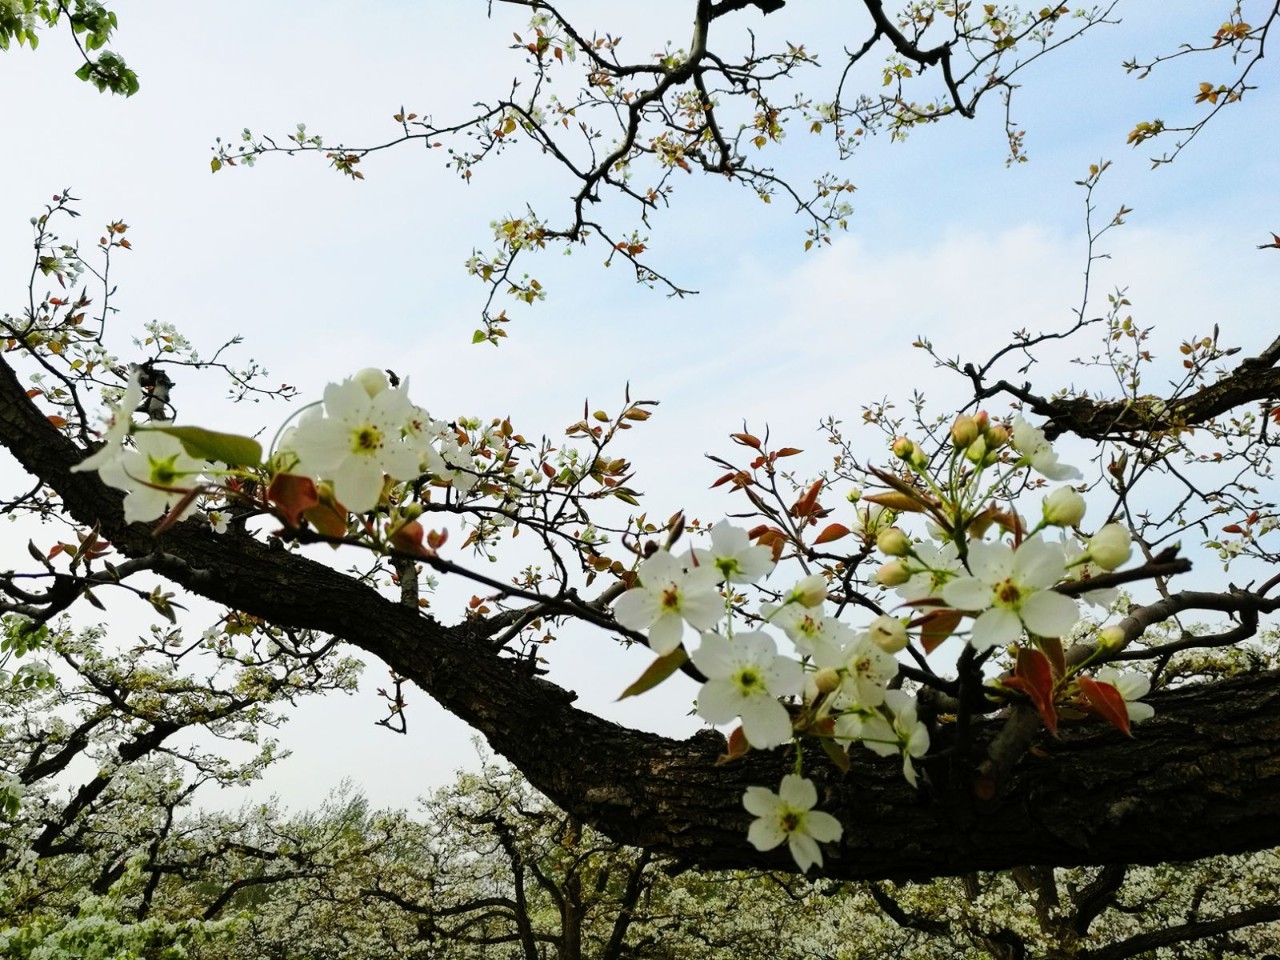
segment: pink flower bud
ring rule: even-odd
[[[963,415],[956,418],[950,432],[951,439],[958,449],[964,449],[977,440],[981,433],[977,420],[973,417]]]

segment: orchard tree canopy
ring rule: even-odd
[[[1094,202],[1108,165],[1082,163],[1088,258],[1080,307],[1067,328],[1013,332],[1007,344],[955,358],[935,353],[927,330],[916,343],[972,395],[958,411],[910,398],[909,416],[849,385],[850,402],[883,437],[871,454],[832,418],[822,426],[832,459],[810,476],[791,471],[800,451],[745,427],[687,469],[691,485],[723,487],[728,518],[709,526],[639,496],[645,470],[618,450],[652,416],[655,402],[630,395],[614,411],[585,409],[567,431],[490,416],[437,420],[417,405],[417,372],[334,369],[322,401],[250,438],[223,429],[216,410],[190,417],[180,401],[185,377],[226,376],[236,398],[289,393],[263,384],[259,368],[200,357],[175,328],[159,322],[135,340],[112,310],[109,265],[131,246],[126,222],[110,223],[92,251],[65,239],[77,200],[62,191],[36,219],[29,302],[0,328],[0,441],[24,472],[0,502],[31,544],[29,565],[0,572],[0,610],[19,618],[5,657],[38,657],[42,625],[124,590],[176,621],[191,597],[225,609],[200,642],[160,637],[157,658],[190,644],[232,649],[261,624],[276,630],[268,660],[346,643],[382,660],[394,674],[393,721],[414,685],[466,722],[563,810],[616,840],[702,867],[810,868],[844,880],[925,878],[1025,866],[1149,864],[1280,846],[1280,675],[1274,670],[1280,558],[1272,458],[1280,425],[1280,341],[1267,303],[1253,317],[1205,318],[1205,335],[1173,344],[1133,320],[1121,291],[1100,301],[1088,285],[1102,236],[1130,212],[1098,219]],[[400,108],[390,140],[352,147],[306,131],[216,142],[213,172],[282,154],[315,154],[352,179],[372,175],[366,158],[400,144],[424,145],[464,179],[500,152],[521,150],[550,162],[573,183],[565,208],[498,218],[495,248],[466,262],[487,293],[473,351],[538,332],[510,325],[498,302],[542,300],[546,287],[531,273],[543,248],[595,246],[670,295],[693,292],[650,259],[684,174],[703,171],[796,206],[815,252],[847,224],[860,142],[1003,110],[1011,164],[1027,155],[1012,106],[1041,63],[1117,20],[1120,3],[1085,10],[939,1],[893,10],[862,0],[860,33],[839,39],[846,57],[819,77],[804,43],[757,49],[755,29],[793,12],[783,0],[696,0],[691,34],[660,50],[627,51],[611,27],[541,2],[507,0],[531,17],[515,38],[526,72],[456,121]],[[1127,142],[1171,162],[1226,109],[1247,111],[1279,3],[1240,4],[1186,13],[1185,45],[1125,66],[1157,84],[1171,59],[1193,60],[1216,79],[1169,92],[1180,119],[1135,118]],[[554,633],[573,625],[633,643],[637,695],[680,671],[698,681],[698,715],[723,728],[682,741],[623,727],[582,709],[555,679]],[[1037,356],[1067,350],[1113,375],[1108,388],[1035,381]],[[89,5],[0,4],[0,36],[24,39]],[[785,171],[785,135],[819,138],[846,167],[800,180]],[[427,575],[467,580],[477,595],[457,616],[424,603]],[[38,765],[6,773],[15,817],[21,785],[46,774]],[[1276,247],[1269,223],[1245,247]],[[307,691],[345,686],[307,674]]]

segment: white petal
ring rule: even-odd
[[[780,702],[765,695],[738,698],[744,733],[749,743],[754,747],[761,749],[769,749],[787,742],[792,739],[792,725],[788,711]],[[701,698],[698,704],[701,712]]]
[[[747,700],[743,697],[734,683],[726,679],[711,679],[701,687],[697,700],[697,711],[700,716],[714,724],[728,723],[738,718]],[[749,740],[753,746],[765,747],[764,743],[759,743],[748,735]],[[785,741],[789,736],[768,745],[773,746]]]
[[[765,816],[760,819],[753,821],[749,828],[748,835],[749,842],[759,851],[765,851],[773,849],[780,845],[788,836],[781,828],[776,816]]]
[[[1011,577],[1014,567],[1014,550],[1004,543],[989,543],[982,541],[973,541],[969,546],[967,565],[972,575],[993,585]]]
[[[643,630],[648,628],[659,614],[659,604],[655,594],[645,588],[634,588],[624,593],[615,602],[613,608],[614,619],[624,627],[634,630]]]
[[[744,808],[753,815],[759,817],[776,817],[780,804],[778,796],[768,789],[760,786],[747,787],[742,801]]]
[[[993,608],[984,612],[974,623],[968,643],[979,653],[996,646],[1006,646],[1022,637],[1022,623],[1017,614],[1005,608]]]
[[[814,865],[821,867],[823,862],[820,849],[816,841],[811,837],[803,833],[795,832],[790,835],[788,842],[790,851],[802,873],[807,872],[810,867]]]
[[[1035,537],[1024,542],[1015,553],[1013,577],[1016,583],[1024,587],[1041,588],[1046,587],[1062,579],[1065,575],[1065,557],[1061,545]]]
[[[813,782],[804,777],[792,774],[783,777],[779,792],[780,801],[788,807],[799,810],[810,810],[817,804],[817,791]]]
[[[691,657],[696,667],[707,677],[713,679],[725,678],[734,672],[736,665],[731,642],[717,633],[702,633],[700,646],[692,652]]]
[[[836,842],[840,839],[843,829],[841,823],[831,814],[821,811],[812,811],[807,816],[805,821],[807,832],[817,840],[826,843]]]
[[[994,597],[991,583],[974,577],[960,577],[949,582],[942,588],[942,598],[949,606],[961,610],[984,610],[992,605]]]
[[[656,618],[649,630],[649,645],[660,657],[670,653],[680,646],[684,628],[683,622],[678,615],[671,613],[664,613]]]
[[[717,624],[725,612],[725,601],[717,592],[692,590],[686,586],[681,594],[680,615],[695,628],[701,630],[708,630]]]
[[[1060,637],[1070,632],[1079,618],[1078,607],[1073,599],[1052,591],[1040,591],[1026,598],[1020,606],[1020,614],[1023,621],[1031,632],[1044,637]]]

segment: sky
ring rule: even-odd
[[[863,405],[924,390],[942,411],[965,399],[961,379],[936,369],[911,341],[924,334],[942,354],[984,359],[1016,329],[1063,329],[1080,303],[1086,253],[1081,180],[1091,162],[1114,161],[1094,196],[1101,223],[1123,204],[1135,211],[1102,242],[1087,315],[1103,313],[1106,293],[1124,287],[1137,322],[1156,326],[1155,349],[1175,360],[1177,342],[1221,325],[1224,340],[1257,349],[1274,337],[1278,256],[1255,248],[1280,226],[1274,68],[1264,60],[1243,103],[1224,112],[1174,164],[1150,170],[1154,146],[1125,146],[1136,121],[1193,119],[1195,82],[1227,79],[1225,65],[1178,61],[1140,81],[1119,66],[1211,35],[1230,5],[1118,4],[1117,18],[1023,73],[1012,111],[1027,132],[1028,163],[1006,167],[1000,103],[987,101],[974,121],[952,119],[895,144],[876,137],[836,170],[858,185],[849,229],[826,248],[805,254],[802,220],[713,179],[681,178],[672,208],[653,216],[650,244],[657,265],[700,294],[677,300],[636,286],[619,266],[603,270],[597,248],[525,263],[550,289],[545,303],[509,305],[511,339],[499,349],[470,344],[484,293],[461,266],[473,249],[491,247],[490,221],[533,204],[554,220],[571,186],[531,150],[513,149],[463,184],[433,153],[409,146],[367,158],[360,183],[339,177],[318,157],[267,157],[254,168],[210,173],[211,145],[246,128],[281,138],[302,122],[329,142],[368,143],[393,135],[400,106],[441,119],[465,117],[472,102],[504,94],[523,64],[510,39],[528,17],[486,2],[252,3],[236,0],[210,5],[119,0],[117,48],[139,74],[143,88],[129,100],[100,95],[73,77],[74,53],[60,35],[0,56],[6,135],[0,203],[0,309],[17,312],[26,298],[31,216],[65,187],[81,198],[78,236],[90,245],[106,221],[126,220],[134,250],[115,262],[117,351],[127,358],[128,336],[152,318],[173,322],[206,353],[235,334],[245,336],[238,358],[257,357],[305,399],[363,366],[391,367],[411,380],[413,398],[439,416],[510,416],[523,434],[558,436],[584,406],[618,408],[627,383],[634,397],[661,401],[655,416],[625,442],[652,515],[666,517],[680,507],[705,518],[738,506],[708,486],[717,474],[703,454],[736,454],[726,435],[746,425],[809,452],[798,468],[817,471],[828,459],[816,424],[827,414],[855,423]],[[362,695],[302,707],[281,738],[294,752],[265,783],[291,806],[308,806],[348,775],[378,803],[405,805],[473,759],[466,727],[415,695],[408,738],[377,729],[379,669],[370,668]],[[599,634],[564,632],[552,674],[605,716],[670,732],[691,731],[688,687],[614,705],[613,697],[648,661]],[[807,80],[816,97],[835,80],[840,45],[860,42],[863,28],[847,5],[793,3],[769,18],[744,14],[759,38],[803,42],[827,64]],[[689,3],[664,0],[637,8],[581,2],[561,8],[589,31],[623,36],[623,53],[641,60],[667,40],[686,45]],[[228,406],[213,380],[178,384],[181,420],[248,431],[278,424],[289,412],[283,405]],[[795,129],[778,151],[779,163],[804,178],[836,163],[820,142]],[[1046,389],[1098,377],[1059,352],[1041,365]],[[881,441],[871,432],[856,434],[869,458]],[[1087,334],[1070,349],[1091,354],[1097,345]]]

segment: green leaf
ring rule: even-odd
[[[477,329],[473,334],[472,343],[477,344],[485,341],[488,339],[486,333],[482,330]]]
[[[258,466],[261,462],[263,450],[260,444],[251,438],[233,434],[221,433],[198,427],[157,426],[144,428],[172,435],[179,440],[188,454],[198,459],[222,462],[230,467],[241,466]]]
[[[636,681],[625,689],[618,699],[620,700],[646,692],[660,684],[687,662],[688,656],[683,647],[679,647],[667,655],[655,659]]]

